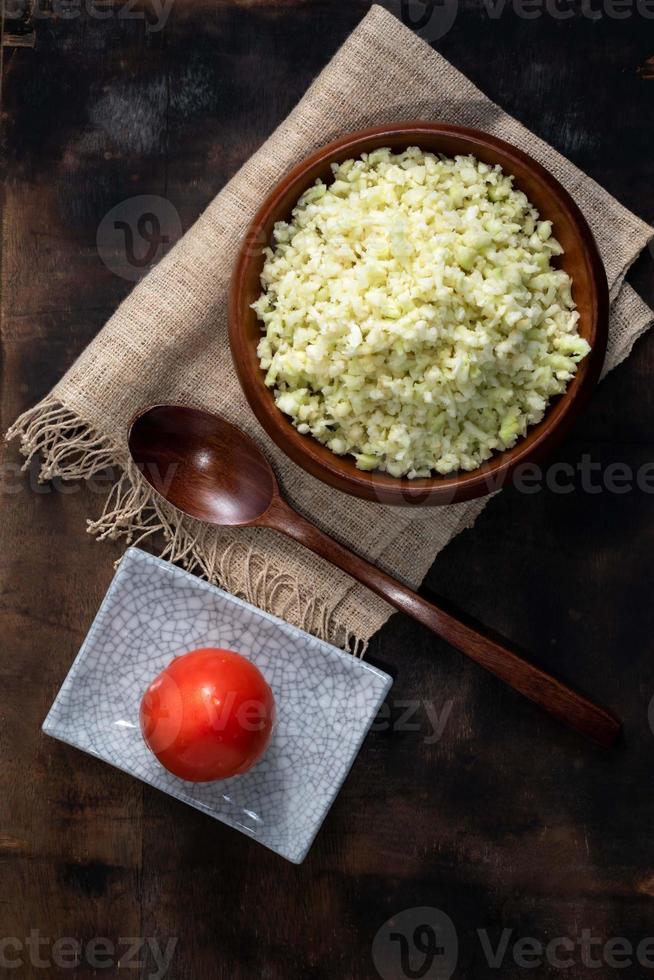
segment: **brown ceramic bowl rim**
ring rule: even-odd
[[[463,501],[490,494],[505,485],[519,465],[539,462],[558,445],[584,407],[600,376],[607,345],[609,296],[605,271],[590,228],[572,197],[546,169],[517,147],[480,130],[441,122],[411,121],[358,130],[323,146],[286,173],[266,197],[250,224],[236,259],[229,292],[229,339],[236,373],[253,413],[271,438],[290,459],[318,479],[349,494],[382,503],[400,505],[437,505]],[[543,421],[529,430],[512,449],[496,454],[474,471],[410,480],[379,471],[367,472],[356,470],[351,457],[338,457],[312,437],[300,434],[275,404],[273,392],[264,384],[264,373],[242,327],[248,310],[244,297],[246,278],[253,262],[261,264],[262,236],[282,200],[295,187],[294,203],[306,188],[306,175],[321,163],[327,171],[331,160],[360,156],[372,139],[381,147],[385,140],[407,139],[407,145],[420,145],[421,137],[451,136],[465,141],[470,151],[496,150],[509,164],[502,164],[507,173],[514,159],[536,179],[557,202],[582,245],[587,264],[592,308],[590,334],[593,346],[564,393],[549,404]],[[552,424],[542,424],[551,417]]]

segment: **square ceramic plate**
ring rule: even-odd
[[[355,758],[363,740],[392,682],[387,674],[172,565],[134,548],[127,550],[86,639],[44,723],[45,733],[83,750],[232,826],[297,864],[303,860]],[[175,656],[206,645],[234,649],[256,663],[269,683],[276,699],[277,721],[272,741],[262,760],[246,774],[227,780],[197,785],[181,780],[164,770],[144,744],[139,727],[139,701],[150,682]]]

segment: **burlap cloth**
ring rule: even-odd
[[[358,500],[324,486],[287,460],[263,433],[247,407],[232,369],[226,333],[226,296],[233,258],[246,226],[264,196],[285,171],[321,144],[352,130],[388,121],[419,118],[450,121],[481,128],[514,143],[545,165],[571,193],[590,222],[605,264],[612,295],[608,370],[621,361],[652,320],[652,312],[623,280],[626,271],[652,234],[652,229],[624,208],[600,186],[484,96],[471,82],[384,9],[374,6],[286,120],[224,188],[191,229],[135,289],[46,399],[18,420],[8,435],[19,435],[26,456],[41,453],[44,477],[88,477],[110,464],[121,468],[102,517],[88,528],[101,537],[124,535],[130,542],[162,531],[160,551],[248,600],[316,634],[359,651],[392,612],[388,606],[346,576],[293,543],[265,530],[214,530],[182,517],[156,499],[127,460],[125,437],[129,419],[144,405],[165,402],[196,404],[225,415],[251,433],[271,458],[288,501],[328,532],[409,584],[417,587],[438,552],[460,530],[473,522],[484,501],[433,509],[392,508]]]

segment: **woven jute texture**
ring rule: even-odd
[[[652,235],[652,230],[586,175],[484,96],[471,82],[383,8],[374,6],[289,116],[218,195],[196,223],[136,288],[44,401],[21,417],[8,434],[20,438],[25,455],[41,454],[43,477],[88,477],[107,466],[116,466],[117,479],[101,518],[88,528],[103,538],[124,535],[129,542],[151,535],[163,554],[267,610],[340,645],[359,651],[392,612],[389,607],[351,579],[284,538],[263,530],[214,530],[182,517],[155,497],[128,460],[125,435],[129,421],[142,405],[171,402],[198,405],[226,416],[249,432],[271,458],[287,500],[326,531],[415,588],[439,551],[480,513],[483,501],[440,508],[392,508],[355,499],[324,486],[285,458],[260,429],[243,398],[232,367],[227,340],[226,297],[233,258],[247,226],[262,199],[287,170],[320,145],[347,132],[380,123],[413,119],[443,120],[481,128],[525,150],[559,179],[581,207],[596,238],[608,274],[612,303],[607,370],[619,363],[652,320],[652,312],[623,280],[626,271]]]

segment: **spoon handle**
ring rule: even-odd
[[[610,746],[620,733],[621,723],[613,716],[504,646],[503,642],[489,637],[428,601],[378,568],[351,552],[299,515],[280,499],[276,498],[265,516],[265,525],[289,536],[337,566],[387,601],[391,605],[420,622],[450,644],[569,726],[606,747]]]

